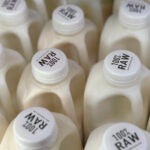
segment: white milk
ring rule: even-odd
[[[109,124],[96,128],[90,135],[88,139],[85,147],[84,150],[92,150],[90,149],[99,150],[149,150],[150,148],[150,133],[147,132],[139,128],[134,125],[129,123],[121,122],[122,123],[113,124]]]
[[[43,20],[41,16],[39,14],[32,10],[27,8],[26,4],[24,0],[1,0],[0,3],[0,42],[2,42],[5,46],[16,50],[24,56],[27,61],[29,61],[32,57],[33,53],[37,50],[37,43],[38,37],[42,28],[43,24]]]
[[[99,62],[93,66],[89,75],[85,89],[84,98],[84,122],[85,132],[86,138],[92,129],[107,123],[117,122],[124,121],[130,122],[135,124],[142,128],[146,128],[146,124],[149,110],[149,102],[150,96],[149,92],[150,86],[150,71],[145,67],[141,63],[138,57],[133,53],[129,51],[123,50],[117,50],[110,53],[104,60]]]
[[[0,110],[3,109],[7,118],[9,121],[13,119],[14,118],[16,114],[15,107],[16,95],[17,85],[19,81],[19,79],[23,70],[25,65],[25,61],[23,57],[17,52],[14,50],[3,47],[0,43],[0,92]]]
[[[47,110],[43,108],[38,107],[34,107],[23,111],[19,114],[9,126],[5,134],[0,147],[1,150],[82,150],[82,147],[79,135],[77,129],[70,119],[63,115],[55,113],[52,113]]]
[[[4,114],[0,109],[0,144],[3,137],[3,135],[4,135],[7,128],[9,124],[8,121],[4,115]]]
[[[150,61],[149,57],[150,53],[149,49],[150,49],[149,35],[150,19],[150,5],[147,3],[143,1],[139,0],[127,0],[121,5],[120,9],[119,14],[115,14],[109,17],[104,27],[101,37],[99,51],[99,59],[103,59],[106,55],[115,49],[128,49],[137,54],[145,65],[149,68],[150,68]]]
[[[53,47],[61,49],[67,56],[67,57],[76,61],[83,67],[86,72],[87,73],[92,65],[96,62],[98,46],[98,31],[95,25],[89,20],[84,18],[84,14],[82,10],[78,7],[74,5],[63,5],[61,6],[56,8],[53,13],[52,18],[52,20],[47,23],[44,28],[40,36],[38,44],[38,49],[49,48],[53,48]]]
[[[70,117],[78,127],[80,130],[82,125],[82,113],[83,95],[85,83],[85,78],[83,69],[75,62],[67,59],[63,52],[59,50],[51,48],[53,49],[48,49],[42,50],[38,52],[33,56],[32,61],[25,69],[23,73],[19,83],[17,92],[18,98],[17,102],[19,111],[27,108],[33,106],[41,106],[46,108],[52,111],[62,113]]]

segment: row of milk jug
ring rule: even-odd
[[[37,150],[48,149],[53,146],[56,147],[61,145],[63,148],[67,149],[69,141],[77,143],[75,149],[81,149],[81,143],[80,136],[77,134],[82,132],[82,106],[84,102],[84,121],[85,137],[89,138],[86,145],[87,148],[92,146],[92,142],[96,140],[99,135],[104,140],[101,144],[102,144],[103,149],[109,149],[108,144],[121,149],[126,146],[138,148],[136,147],[143,147],[143,149],[147,150],[149,134],[132,125],[129,125],[124,123],[116,125],[115,124],[123,121],[132,123],[144,129],[146,128],[149,110],[150,71],[143,65],[141,63],[138,57],[133,53],[126,50],[118,50],[111,53],[102,61],[100,61],[93,66],[89,75],[84,92],[84,70],[75,62],[66,58],[66,57],[62,51],[52,48],[54,49],[47,49],[37,52],[33,57],[31,63],[26,66],[20,79],[17,91],[17,101],[15,103],[19,111],[25,110],[10,125],[2,139],[1,148],[11,150],[12,146],[19,150],[28,150],[33,149]],[[48,112],[45,113],[39,109],[28,109],[33,106],[36,107],[43,107],[53,112],[59,113],[61,122],[55,122],[63,128],[56,130],[57,126],[50,117]],[[69,131],[73,133],[72,138],[68,137],[64,138]],[[70,121],[64,118],[60,113],[70,117]],[[67,126],[62,123],[75,122]],[[134,140],[136,141],[132,143],[125,146],[126,142],[131,142]],[[122,143],[117,140],[121,136],[125,136],[118,140],[122,140],[124,143]],[[50,128],[48,124],[49,120],[52,127]],[[126,136],[128,140],[126,141],[123,140]],[[110,139],[112,136],[116,141]],[[2,52],[6,54],[6,50]],[[3,69],[6,67],[3,64]],[[2,119],[1,123],[4,125]],[[113,141],[112,144],[108,142]],[[10,117],[11,113],[8,112]],[[9,50],[15,53],[15,51]],[[65,139],[67,141],[61,141]],[[82,97],[84,93],[84,98]]]
[[[6,47],[14,49],[18,51],[25,57],[27,61],[30,61],[33,55],[37,50],[37,49],[52,48],[54,47],[63,50],[68,57],[76,61],[83,67],[85,71],[87,76],[89,71],[91,67],[97,60],[97,54],[99,55],[98,59],[103,59],[107,54],[113,50],[118,49],[125,49],[130,50],[137,54],[145,65],[149,68],[150,66],[149,57],[149,50],[150,46],[149,41],[150,34],[149,29],[150,24],[149,20],[150,12],[150,4],[147,3],[141,0],[125,0],[120,7],[120,10],[118,14],[113,14],[109,17],[104,26],[100,39],[99,38],[98,30],[102,27],[97,28],[93,22],[88,19],[84,18],[84,12],[78,6],[72,5],[63,5],[58,7],[54,10],[52,15],[52,19],[47,22],[45,26],[43,26],[43,19],[34,11],[27,8],[25,1],[21,0],[16,0],[12,6],[11,1],[7,3],[3,0],[2,0],[0,4],[0,13],[1,17],[0,21],[0,25],[2,33],[0,31],[0,40],[2,44]],[[99,51],[98,48],[98,41],[99,43]]]
[[[118,64],[118,63],[119,62],[116,62],[113,64],[117,66],[118,65],[120,69],[121,67],[123,69],[127,67],[125,66],[127,66],[129,67],[130,65],[129,66],[127,64],[128,62],[129,61],[124,61],[125,65],[124,63],[125,67],[124,65],[123,67],[122,64]],[[57,57],[51,60],[52,61],[50,65],[53,66],[52,64],[54,64],[59,60]],[[121,57],[120,55],[117,59],[117,56],[115,56],[114,61],[118,61]],[[46,64],[47,66],[46,62],[47,64],[47,60],[42,59],[42,63]],[[125,56],[125,59],[129,60],[127,58],[129,57],[125,55],[123,55],[123,60]],[[53,55],[55,56],[55,54],[51,53],[50,52],[50,56],[54,56]],[[45,56],[47,57],[45,58],[49,58],[49,54]],[[7,103],[3,101],[4,105],[7,106],[6,104]],[[41,75],[36,75],[38,76],[37,79],[39,77],[40,79]],[[109,71],[107,70],[108,71],[104,70],[109,74]],[[128,78],[132,80],[134,78]],[[122,59],[121,61],[119,63],[121,63],[122,63]],[[10,90],[15,90],[13,88]],[[10,60],[10,63],[12,66],[11,62]],[[112,78],[113,81],[112,82],[115,80]],[[118,84],[118,81],[114,81],[117,82]],[[62,75],[64,75],[63,72]],[[130,63],[132,62],[131,60]],[[35,73],[36,74],[38,71]],[[119,80],[118,76],[117,77]],[[124,80],[123,83],[124,85]],[[135,81],[137,81],[136,79]],[[9,102],[8,104],[10,104]],[[10,78],[11,80],[11,77]],[[120,84],[120,81],[119,82]],[[128,83],[127,84],[128,86]]]
[[[17,116],[9,126],[5,134],[0,146],[0,150],[40,150],[71,150],[69,149],[78,150],[83,150],[83,148],[76,126],[72,123],[70,119],[63,115],[58,113],[51,112],[44,108],[40,107],[31,107],[21,112]],[[101,126],[92,131],[86,143],[84,150],[89,150],[93,149],[98,150],[123,150],[127,149],[138,150],[149,150],[150,146],[150,133],[147,132],[139,128],[132,124],[124,122],[118,123],[112,123]]]
[[[87,138],[92,130],[104,124],[113,123],[120,121],[125,121],[133,123],[142,128],[145,129],[147,124],[149,109],[150,72],[140,61],[138,57],[133,53],[126,50],[118,50],[111,53],[102,61],[100,61],[93,66],[88,77],[87,82],[85,87],[85,78],[83,69],[78,64],[72,60],[69,60],[62,51],[53,48],[51,49],[46,49],[38,51],[33,57],[31,63],[26,66],[21,76],[17,89],[17,94],[16,98],[12,99],[11,95],[16,93],[5,93],[5,85],[9,89],[13,89],[14,84],[8,85],[6,80],[5,84],[2,88],[5,94],[10,94],[10,99],[3,97],[5,99],[1,99],[1,103],[6,107],[2,109],[2,119],[7,120],[7,114],[10,118],[14,104],[17,108],[17,112],[33,106],[39,106],[44,107],[54,112],[61,113],[68,116],[75,124],[82,137],[82,120],[83,122],[85,138]],[[2,71],[4,81],[8,70],[18,69],[22,65],[24,68],[23,58],[16,51],[4,49],[2,46],[1,51],[2,56],[7,56],[12,53],[11,57],[4,57],[1,69]],[[18,61],[19,57],[23,59],[16,64],[16,57]],[[8,81],[15,80],[10,77]],[[11,61],[11,65],[7,63]],[[84,113],[82,114],[83,110],[84,108]],[[83,115],[84,115],[84,122],[83,120]]]

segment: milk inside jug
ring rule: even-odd
[[[0,102],[1,104],[0,109],[2,108],[8,121],[12,120],[15,116],[16,114],[15,104],[16,98],[16,94],[18,82],[25,65],[25,61],[23,57],[17,52],[15,50],[9,49],[5,47],[0,43],[0,92]]]
[[[150,96],[149,92],[150,86],[150,71],[143,65],[141,63],[138,57],[133,53],[129,51],[125,50],[115,50],[106,56],[106,58],[93,66],[90,73],[86,84],[84,96],[84,125],[86,138],[92,130],[97,127],[107,123],[124,121],[133,123],[138,126],[142,128],[146,128],[147,118],[148,120],[149,104],[149,100]]]
[[[138,55],[144,64],[149,68],[150,68],[150,62],[149,57],[150,53],[149,49],[150,49],[149,37],[150,37],[149,31],[150,21],[149,23],[150,11],[150,5],[142,0],[127,0],[122,3],[122,4],[119,11],[119,14],[114,14],[110,16],[105,25],[100,39],[99,55],[99,59],[104,59],[107,54],[116,49],[126,49],[130,50]]]
[[[68,58],[72,59],[79,63],[84,69],[86,73],[87,74],[92,65],[96,62],[97,58],[98,48],[98,31],[96,25],[88,19],[86,19],[85,20],[83,11],[78,6],[72,5],[61,5],[55,9],[52,16],[52,20],[49,21],[45,26],[40,36],[38,44],[38,49],[51,48],[55,47],[60,49],[66,54]]]
[[[14,120],[9,126],[7,130],[1,143],[0,149],[3,150],[33,150],[71,150],[69,149],[78,150],[82,150],[82,147],[79,135],[77,129],[71,120],[67,117],[61,114],[53,113],[49,111],[46,109],[39,107],[32,107],[19,113],[17,117]]]
[[[41,106],[46,108],[54,112],[62,113],[70,117],[81,131],[82,125],[82,111],[83,95],[85,84],[85,78],[83,69],[75,62],[71,60],[68,60],[64,53],[57,49],[51,48],[53,49],[45,49],[39,51],[33,56],[32,61],[25,69],[22,75],[18,86],[17,95],[17,106],[19,111],[32,106]]]
[[[30,9],[28,9],[24,0],[1,0],[0,3],[0,41],[7,47],[13,49],[17,51],[24,56],[27,61],[28,61],[32,58],[33,52],[34,54],[37,49],[37,43],[38,37],[42,28],[43,24],[43,18],[36,12]]]
[[[90,149],[99,150],[149,150],[150,148],[150,133],[147,132],[143,130],[132,124],[124,122],[119,122],[121,123],[113,124],[109,124],[102,126],[99,127],[92,131],[88,139],[85,147],[84,150],[92,150]]]

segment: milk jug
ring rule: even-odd
[[[26,4],[24,0],[1,0],[0,3],[0,42],[4,44],[4,46],[17,50],[18,52],[24,56],[27,61],[29,61],[32,57],[32,56],[36,49],[37,51],[37,43],[38,37],[42,28],[43,24],[43,20],[41,16],[39,14],[32,10],[27,8]]]
[[[3,150],[72,150],[70,149],[77,150],[82,150],[82,148],[80,138],[76,127],[70,119],[64,115],[50,112],[46,109],[39,107],[33,107],[28,109],[21,112],[14,120],[9,126],[7,130],[1,143],[0,149]]]
[[[150,36],[149,32],[150,22],[149,20],[150,16],[150,5],[142,0],[127,0],[122,3],[122,4],[120,8],[119,14],[113,14],[107,21],[104,28],[101,36],[99,52],[99,59],[102,59],[110,52],[115,49],[128,49],[137,54],[145,65],[149,68],[150,68],[150,61],[149,57],[150,53],[149,48],[150,50],[150,44],[149,40]]]
[[[0,108],[4,109],[4,114],[5,112],[6,117],[9,121],[13,119],[13,116],[14,118],[16,114],[15,107],[16,95],[17,85],[20,77],[25,65],[25,61],[23,57],[17,52],[14,50],[3,47],[3,46],[4,45],[0,44],[0,92]]]
[[[82,119],[82,113],[83,95],[85,84],[85,78],[83,69],[75,62],[71,60],[68,60],[63,52],[57,49],[52,48],[50,49],[46,49],[39,51],[33,56],[32,61],[25,69],[22,75],[18,86],[17,93],[18,100],[17,101],[17,106],[19,111],[27,108],[33,106],[41,106],[46,108],[54,112],[62,113],[68,116],[72,119],[79,129],[81,129]]]
[[[93,66],[89,75],[85,89],[84,98],[84,121],[85,133],[87,137],[92,129],[107,123],[125,121],[133,123],[138,126],[142,128],[146,128],[146,124],[149,110],[149,102],[150,96],[149,92],[150,86],[150,71],[143,65],[141,63],[138,57],[133,53],[129,51],[125,50],[116,50],[107,55],[105,59],[99,62]]]
[[[113,124],[109,124],[99,127],[92,131],[92,132],[89,137],[85,147],[84,150],[92,150],[90,149],[99,150],[149,150],[150,148],[150,133],[147,132],[143,130],[132,124],[124,122],[119,122],[121,123]]]
[[[30,8],[35,10],[38,11],[39,14],[41,14],[45,21],[49,21],[47,20],[49,19],[51,15],[53,10],[58,6],[62,4],[65,4],[66,2],[66,0],[56,0],[58,1],[54,0],[26,0],[27,4],[29,7]]]
[[[1,142],[1,141],[6,130],[9,124],[8,121],[1,110],[0,111],[0,144]]]
[[[84,18],[84,14],[82,10],[78,7],[74,5],[61,5],[55,9],[52,16],[52,20],[49,21],[45,26],[40,36],[38,44],[38,49],[49,48],[53,48],[53,47],[61,49],[67,56],[67,57],[76,61],[83,67],[86,73],[88,72],[90,68],[96,61],[98,49],[98,31],[95,25],[89,20]]]

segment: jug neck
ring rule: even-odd
[[[26,4],[24,0],[8,0],[10,1],[5,0],[1,0],[0,3],[0,23],[7,26],[13,26],[17,25],[22,24],[28,19],[29,15],[28,9]]]
[[[150,5],[144,1],[142,0],[126,0],[124,1],[123,1],[120,7],[118,16],[120,24],[127,28],[130,28],[134,30],[135,29],[139,29],[146,28],[150,26]]]
[[[125,50],[116,50],[108,54],[104,60],[103,69],[103,73],[106,80],[113,85],[123,87],[123,86],[127,86],[134,85],[137,80],[139,79],[139,76],[141,72],[142,65],[139,58],[133,53],[129,51]]]
[[[84,14],[81,8],[75,5],[71,5],[68,4],[64,5],[57,7],[54,11],[52,15],[52,24],[55,31],[60,34],[65,35],[71,35],[79,33],[83,28],[84,28],[85,24]]]
[[[127,123],[121,122],[123,123],[118,123],[113,125],[106,130],[103,136],[102,143],[102,149],[105,150],[125,150],[130,149],[135,150],[139,149],[140,150],[148,150],[149,148],[148,140],[146,135],[143,130],[142,130],[134,125],[130,124],[131,123]]]
[[[51,49],[46,49],[38,51],[33,57],[31,63],[33,77],[39,82],[45,84],[55,84],[64,80],[67,76],[69,72],[69,67],[68,60],[66,56],[61,50],[54,48],[49,48]]]
[[[20,113],[15,119],[13,123],[13,130],[14,136],[16,143],[21,150],[46,150],[51,147],[52,147],[55,142],[56,142],[58,133],[58,129],[57,124],[54,117],[52,113],[46,109],[41,107],[32,107],[30,108],[25,110]]]

